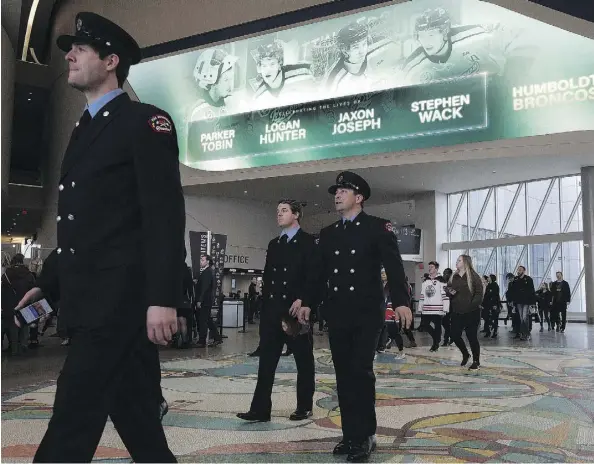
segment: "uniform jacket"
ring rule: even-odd
[[[551,287],[552,299],[553,304],[568,304],[571,299],[571,291],[568,283],[564,280],[560,282],[556,281],[551,283]]]
[[[449,312],[450,301],[445,289],[446,285],[440,280],[436,279],[427,279],[422,284],[419,302],[419,310],[422,315],[438,315],[443,316]]]
[[[369,215],[362,211],[345,229],[341,220],[323,229],[320,234],[318,246],[321,263],[318,269],[322,276],[318,279],[321,289],[326,317],[330,324],[349,321],[353,323],[363,317],[382,326],[384,319],[384,307],[383,287],[381,279],[381,267],[384,266],[388,279],[392,307],[409,306],[409,298],[403,265],[395,234],[389,221]]]
[[[178,264],[184,261],[185,206],[180,180],[176,132],[170,117],[161,110],[153,106],[131,101],[127,94],[122,94],[107,103],[83,130],[75,127],[62,163],[58,200],[56,265],[45,274],[41,289],[55,292],[58,285],[61,302],[61,312],[66,326],[86,328],[114,323],[144,323],[148,306],[178,307],[182,297],[183,268]]]
[[[296,299],[301,299],[303,307],[313,308],[315,287],[314,280],[316,269],[315,245],[313,236],[299,229],[292,239],[286,243],[281,243],[278,237],[271,240],[268,246],[262,286],[263,311],[273,310],[283,312],[289,309]]]

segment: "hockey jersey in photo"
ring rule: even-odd
[[[449,312],[450,301],[445,290],[446,285],[443,283],[436,279],[428,279],[422,283],[418,309],[421,314],[426,315],[439,315],[443,316]]]

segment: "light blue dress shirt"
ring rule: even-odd
[[[87,104],[84,109],[87,110],[93,119],[97,113],[106,105],[115,98],[125,92],[120,88],[108,92],[99,98],[89,105]]]
[[[287,235],[287,241],[290,242],[294,237],[300,229],[300,225],[295,227],[287,229],[283,229],[279,237],[282,237],[283,235]]]

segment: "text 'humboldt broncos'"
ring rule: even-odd
[[[411,111],[418,114],[421,123],[426,123],[440,121],[445,121],[463,118],[463,108],[470,104],[471,99],[469,94],[439,98],[411,102]]]

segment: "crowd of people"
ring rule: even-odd
[[[557,272],[555,282],[544,282],[535,290],[533,279],[527,275],[525,266],[519,266],[516,274],[507,273],[507,290],[502,294],[495,274],[480,276],[474,270],[470,256],[461,255],[456,262],[456,270],[445,268],[442,275],[439,271],[439,263],[432,261],[428,263],[428,271],[423,278],[416,313],[421,316],[418,332],[427,332],[433,340],[429,351],[434,352],[440,348],[456,344],[463,356],[462,367],[469,361],[469,354],[461,335],[464,331],[469,343],[473,359],[470,369],[475,370],[480,367],[480,351],[479,334],[484,334],[484,338],[497,339],[501,320],[506,327],[511,318],[511,333],[521,341],[528,341],[534,324],[540,324],[540,332],[544,332],[545,322],[548,331],[565,332],[567,317],[567,308],[572,296],[569,285],[564,279],[562,272]],[[395,346],[398,350],[397,358],[404,358],[404,344],[402,334],[406,334],[410,342],[410,347],[416,347],[417,343],[411,330],[402,330],[392,311],[386,276],[382,273],[385,291],[384,305],[386,313],[384,330],[378,344],[377,351],[382,352]],[[506,318],[501,317],[505,305],[507,311]],[[411,294],[413,288],[407,283]],[[483,325],[479,333],[482,319]]]

